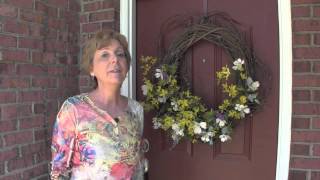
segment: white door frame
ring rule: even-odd
[[[292,39],[291,16],[291,4],[290,0],[278,0],[278,11],[279,33],[279,61],[280,65],[279,98],[279,113],[278,136],[277,156],[276,175],[275,180],[287,180],[289,172],[290,148],[291,138],[292,94]],[[124,34],[128,38],[130,51],[132,55],[132,66],[129,73],[127,81],[123,86],[123,92],[130,97],[135,98],[136,80],[136,51],[135,53],[136,45],[136,28],[135,24],[136,14],[136,0],[120,0],[120,32]]]

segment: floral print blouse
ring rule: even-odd
[[[141,150],[141,140],[143,129],[143,108],[139,103],[131,99],[128,99],[128,106],[124,114],[116,118],[112,118],[107,112],[95,106],[86,92],[79,95],[68,98],[63,104],[58,114],[53,130],[52,142],[51,149],[52,153],[51,172],[51,179],[58,179],[87,180],[139,180],[143,179],[144,168],[142,162],[143,154]]]

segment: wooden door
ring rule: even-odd
[[[170,146],[166,141],[165,136],[157,130],[152,129],[151,114],[146,114],[145,121],[145,136],[150,140],[151,148],[147,155],[150,162],[150,169],[148,175],[148,180],[271,180],[275,179],[277,147],[278,101],[278,86],[279,74],[277,1],[263,0],[226,0],[222,1],[216,0],[137,0],[137,59],[143,55],[151,55],[156,56],[158,52],[158,40],[161,26],[167,18],[180,14],[193,14],[216,10],[225,12],[242,24],[247,27],[246,32],[251,38],[256,54],[271,70],[273,81],[260,82],[273,88],[268,94],[261,111],[257,112],[250,118],[239,124],[234,131],[231,142],[221,144],[217,143],[213,146],[202,144],[192,144],[188,142],[183,142],[172,150],[169,150]],[[215,107],[220,100],[220,91],[216,86],[213,76],[216,70],[222,66],[229,58],[222,49],[205,42],[199,42],[188,51],[185,57],[191,65],[191,77],[193,93],[202,97],[209,106]],[[140,88],[142,84],[141,70],[137,61],[137,97],[139,101],[143,99]],[[172,31],[167,37],[174,37],[176,32]]]

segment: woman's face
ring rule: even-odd
[[[128,66],[123,47],[120,44],[117,40],[111,40],[110,44],[108,46],[96,51],[94,55],[93,63],[91,73],[92,74],[96,77],[98,82],[98,87],[101,83],[106,84],[121,85],[125,78],[128,71]]]

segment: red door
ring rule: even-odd
[[[246,31],[251,38],[256,54],[271,70],[273,81],[260,82],[273,88],[269,93],[261,111],[254,113],[253,117],[239,124],[234,131],[231,142],[221,144],[219,143],[213,146],[184,142],[173,149],[169,151],[170,145],[163,134],[152,128],[151,114],[147,114],[145,120],[145,133],[151,144],[150,150],[147,155],[150,162],[150,169],[148,175],[148,180],[271,180],[275,179],[276,167],[278,108],[278,81],[279,77],[277,1],[263,0],[244,0],[240,1],[232,0],[208,0],[207,5],[205,0],[137,0],[137,58],[148,55],[156,56],[158,52],[158,40],[161,26],[167,18],[180,14],[196,13],[200,14],[205,12],[206,6],[208,11],[216,10],[225,12],[242,24],[247,27]],[[220,90],[215,86],[214,72],[225,63],[228,58],[222,49],[205,42],[200,42],[187,52],[186,57],[191,68],[192,93],[202,97],[207,105],[214,107],[222,100],[219,95]],[[142,84],[141,69],[137,68],[138,82],[137,87],[137,98],[142,101],[143,97],[140,88]],[[174,37],[177,31],[171,31],[167,37]]]

